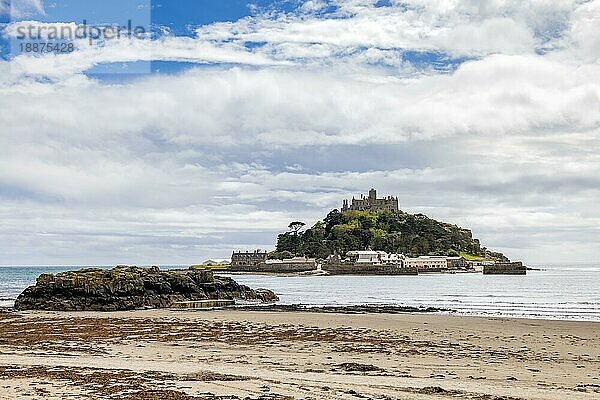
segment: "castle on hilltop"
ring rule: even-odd
[[[377,191],[373,188],[369,190],[368,198],[361,194],[361,199],[352,198],[351,203],[347,200],[344,200],[341,211],[343,212],[352,211],[375,211],[386,210],[395,212],[399,212],[399,203],[397,197],[389,196],[381,199],[377,198]]]

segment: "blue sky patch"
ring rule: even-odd
[[[435,51],[406,50],[402,54],[403,61],[409,62],[418,69],[427,69],[431,68],[440,72],[449,72],[453,71],[463,63],[472,59],[469,57],[453,57],[443,52]]]
[[[175,37],[196,37],[196,27],[221,22],[234,22],[240,19],[259,14],[276,16],[282,14],[300,15],[304,12],[310,12],[313,18],[348,18],[336,13],[339,7],[333,2],[326,2],[323,8],[308,11],[302,8],[304,2],[291,0],[227,0],[107,0],[103,2],[88,0],[59,0],[46,5],[45,14],[36,15],[35,19],[45,22],[74,22],[78,24],[98,25],[141,26],[152,33],[152,38],[157,39],[166,34]],[[143,63],[139,62],[109,63],[96,66],[86,74],[100,79],[110,74],[124,75],[119,80],[130,78],[143,73],[164,74],[176,74],[192,68],[195,64],[188,61],[155,61]],[[468,58],[453,58],[442,52],[397,49],[398,56],[402,61],[411,63],[418,70],[453,71]],[[258,51],[269,43],[262,41],[249,41],[242,44],[250,51]],[[0,54],[3,59],[8,59],[10,45],[5,38],[0,38]],[[335,58],[342,58],[359,54],[368,48],[358,47],[339,54]],[[388,0],[381,0],[374,4],[378,7],[386,7],[397,6]],[[14,43],[12,49],[14,55],[19,54]],[[300,58],[294,61],[311,61]]]

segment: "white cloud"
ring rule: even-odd
[[[545,0],[525,2],[518,1],[434,1],[411,0],[394,3],[394,7],[374,7],[374,1],[335,1],[339,8],[335,18],[322,18],[304,14],[297,15],[283,14],[275,18],[271,16],[247,18],[235,23],[219,23],[201,27],[197,30],[199,38],[207,40],[232,40],[240,42],[264,42],[280,46],[277,53],[281,53],[291,44],[309,47],[319,44],[337,48],[339,55],[350,49],[372,48],[385,49],[410,49],[443,51],[456,56],[479,56],[496,53],[513,54],[524,54],[531,53],[540,46],[550,46],[549,42],[556,40],[567,26],[570,17],[577,4],[574,0],[553,1]]]
[[[319,0],[307,0],[301,5],[300,10],[305,13],[312,13],[321,11],[325,8],[327,7],[327,3],[325,1]]]
[[[397,143],[463,134],[475,134],[488,136],[561,129],[591,130],[600,124],[600,84],[595,78],[600,71],[600,66],[581,67],[553,61],[539,56],[492,56],[483,60],[465,63],[453,74],[425,76],[410,80],[372,79],[377,70],[356,70],[354,75],[284,69],[247,70],[238,68],[198,70],[174,77],[149,78],[130,85],[107,86],[80,79],[74,79],[55,86],[39,84],[33,89],[27,85],[22,90],[13,85],[4,90],[12,96],[4,99],[2,107],[3,120],[23,135],[34,136],[40,127],[30,122],[34,117],[50,131],[69,129],[78,131],[79,140],[138,132],[157,132],[167,142],[178,145],[255,144],[267,147],[375,143]],[[57,111],[44,110],[44,105],[52,103],[59,107]],[[131,104],[128,108],[114,99],[130,99]],[[370,80],[361,79],[361,74],[371,74]],[[93,97],[84,97],[85,93],[94,93]]]
[[[45,15],[44,5],[42,0],[0,0],[0,15],[7,15],[14,19],[17,19],[35,16]]]
[[[571,41],[571,46],[567,48],[567,52],[573,54],[576,58],[591,63],[598,63],[600,59],[600,1],[592,1],[583,4],[574,11],[572,22],[567,40]]]
[[[579,56],[590,58],[589,50],[594,50],[595,9],[597,2],[579,4],[573,0],[551,1],[539,0],[527,2],[513,1],[411,1],[398,3],[393,7],[373,7],[374,1],[340,2],[335,18],[323,17],[314,13],[322,8],[323,2],[305,3],[300,14],[260,14],[233,22],[217,23],[199,27],[196,38],[173,37],[169,34],[158,40],[111,40],[90,46],[85,40],[76,41],[78,51],[68,55],[37,57],[20,56],[14,59],[13,73],[48,75],[57,78],[85,71],[97,64],[134,61],[165,60],[205,63],[236,63],[255,66],[305,64],[321,67],[344,62],[354,65],[385,65],[398,68],[397,73],[409,74],[415,71],[404,59],[406,51],[428,52],[446,54],[452,57],[480,57],[493,54],[518,55],[531,55],[536,51],[564,47],[567,41],[580,47]],[[14,36],[19,25],[50,26],[33,21],[23,21],[10,24],[5,30],[5,34]]]

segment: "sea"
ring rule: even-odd
[[[236,281],[254,288],[272,289],[280,298],[280,304],[317,306],[372,305],[389,305],[443,308],[464,315],[569,320],[600,321],[600,265],[561,265],[545,267],[538,271],[529,271],[526,276],[483,275],[479,273],[423,274],[416,276],[298,276],[234,275]],[[54,266],[37,267],[0,267],[0,306],[11,307],[18,295],[27,287],[34,284],[37,277],[43,273],[56,273],[79,268]],[[174,269],[178,266],[166,266],[162,269]]]

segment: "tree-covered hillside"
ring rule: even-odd
[[[411,214],[402,212],[380,211],[351,211],[343,213],[334,209],[324,219],[308,229],[302,231],[303,223],[297,221],[290,224],[290,231],[279,235],[276,250],[270,257],[277,258],[284,258],[292,255],[321,258],[325,258],[335,252],[342,255],[349,251],[370,249],[396,253],[402,253],[408,256],[431,255],[461,255],[470,258],[506,259],[501,253],[491,252],[480,246],[478,239],[473,239],[471,231],[451,224],[436,221],[422,214]]]

